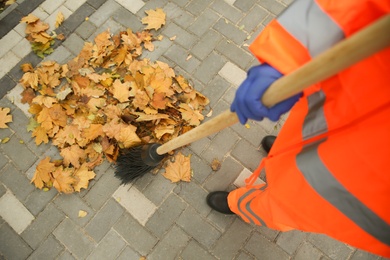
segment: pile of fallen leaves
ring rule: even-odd
[[[22,102],[30,104],[29,112],[33,115],[27,128],[35,139],[35,144],[47,143],[51,140],[53,145],[57,146],[63,159],[53,161],[48,156],[38,164],[32,181],[39,189],[50,189],[53,185],[59,192],[70,193],[88,187],[88,182],[96,176],[92,168],[102,163],[104,159],[115,162],[120,149],[151,142],[163,143],[199,125],[203,118],[202,111],[209,101],[206,97],[194,89],[183,76],[177,75],[169,65],[160,61],[152,61],[140,58],[144,48],[150,51],[154,49],[153,41],[156,40],[149,30],[135,33],[128,29],[112,36],[108,30],[98,35],[92,43],[87,41],[77,57],[62,65],[52,61],[43,62],[35,69],[29,64],[22,65],[24,74],[20,81],[21,85],[25,88],[22,94]]]

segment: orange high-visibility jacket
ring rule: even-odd
[[[228,199],[229,207],[245,221],[285,231],[294,229],[325,234],[354,246],[382,256],[390,257],[390,47],[341,72],[337,75],[305,90],[303,96],[293,107],[270,152],[252,176],[247,187],[237,189],[229,194]],[[296,0],[276,19],[270,23],[250,47],[254,55],[262,62],[268,63],[285,74],[289,73],[344,38],[348,37],[362,28],[390,12],[390,0]],[[267,178],[267,185],[252,186],[253,181],[264,166]]]

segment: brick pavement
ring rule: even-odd
[[[205,203],[207,192],[219,189],[234,189],[234,183],[242,183],[242,177],[254,169],[265,154],[260,145],[261,138],[267,134],[277,134],[284,119],[274,123],[267,120],[260,122],[250,122],[250,129],[237,125],[194,143],[182,150],[186,154],[192,154],[193,179],[191,183],[172,184],[160,175],[147,175],[130,185],[122,186],[113,175],[114,169],[109,163],[102,164],[96,170],[97,175],[87,190],[71,195],[58,194],[54,189],[46,192],[35,189],[30,182],[38,161],[48,155],[58,159],[58,151],[48,144],[36,146],[26,128],[29,118],[28,108],[18,100],[22,87],[17,83],[22,74],[18,66],[26,61],[36,65],[42,60],[30,51],[29,43],[24,38],[24,26],[18,23],[22,17],[31,12],[52,25],[59,10],[65,15],[66,21],[55,31],[66,34],[66,41],[55,43],[55,52],[45,59],[63,63],[75,56],[81,50],[84,41],[90,41],[99,33],[109,28],[113,33],[130,26],[134,31],[144,28],[140,21],[145,11],[156,7],[163,8],[167,15],[167,23],[160,32],[166,37],[156,44],[156,50],[143,56],[154,60],[158,59],[166,62],[179,73],[192,80],[196,88],[210,98],[214,116],[228,108],[234,96],[235,89],[245,77],[245,71],[256,63],[248,51],[247,47],[264,26],[289,4],[291,0],[170,0],[134,1],[115,0],[19,0],[0,15],[0,107],[10,107],[13,118],[10,128],[0,130],[0,139],[9,137],[10,141],[0,146],[0,259],[139,259],[142,255],[149,259],[381,259],[322,235],[294,231],[282,233],[262,227],[248,225],[235,216],[225,216],[212,211]],[[215,157],[223,162],[220,170],[213,173],[209,165]],[[87,216],[83,218],[78,217],[78,210],[86,210]],[[168,38],[177,35],[173,42]],[[186,61],[189,54],[193,57]]]

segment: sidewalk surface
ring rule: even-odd
[[[114,167],[106,162],[96,169],[96,179],[91,182],[88,189],[71,195],[60,194],[54,189],[46,192],[36,189],[30,182],[38,162],[47,156],[58,157],[58,150],[49,144],[37,146],[26,129],[29,119],[28,108],[19,101],[22,87],[17,84],[22,75],[19,65],[28,62],[35,66],[42,60],[33,53],[24,33],[25,24],[18,24],[22,17],[32,13],[53,26],[57,14],[60,10],[65,16],[65,22],[56,30],[57,34],[64,33],[66,40],[55,45],[55,51],[44,60],[54,60],[62,64],[76,56],[81,49],[84,41],[92,41],[97,34],[109,28],[113,34],[129,27],[134,31],[141,30],[146,27],[140,23],[147,9],[163,8],[167,16],[167,24],[159,31],[165,38],[156,44],[156,50],[146,55],[150,59],[164,61],[194,83],[195,87],[210,99],[213,116],[229,108],[236,89],[245,77],[245,71],[257,63],[248,51],[248,46],[270,20],[276,17],[293,0],[143,0],[19,0],[0,15],[0,107],[10,107],[13,118],[10,129],[0,129],[0,139],[10,138],[8,142],[0,144],[0,259],[140,259],[143,255],[147,259],[311,259],[382,259],[377,256],[358,250],[322,235],[294,231],[285,233],[247,224],[235,216],[225,216],[212,211],[204,202],[209,191],[233,189],[236,179],[254,170],[265,153],[260,144],[261,139],[268,134],[277,134],[283,122],[249,122],[250,128],[237,125],[194,143],[182,150],[186,154],[192,154],[193,180],[189,183],[172,184],[160,174],[156,175],[148,174],[131,185],[122,186],[114,176]],[[222,162],[222,168],[215,172],[209,167],[214,158]],[[88,213],[85,217],[77,217],[80,209]],[[176,40],[168,40],[175,35]]]

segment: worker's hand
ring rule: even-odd
[[[277,121],[281,115],[289,111],[298,100],[301,95],[301,93],[277,104],[270,108],[266,107],[261,103],[261,99],[264,93],[271,84],[284,75],[266,63],[251,68],[248,72],[247,77],[237,90],[235,98],[231,106],[231,111],[236,113],[238,116],[241,124],[245,124],[249,118],[259,121],[266,117],[273,121]]]

